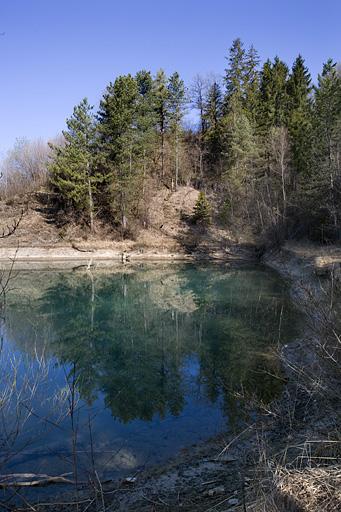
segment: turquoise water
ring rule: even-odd
[[[244,398],[252,395],[266,402],[280,392],[283,382],[274,348],[296,336],[299,318],[290,303],[286,286],[276,274],[262,268],[230,268],[226,266],[179,264],[154,264],[118,267],[108,270],[55,272],[33,271],[18,272],[11,284],[4,313],[1,365],[3,370],[0,382],[2,396],[7,398],[0,407],[1,429],[0,472],[33,472],[55,474],[77,471],[83,477],[94,467],[102,478],[134,474],[147,465],[164,462],[181,450],[223,431],[241,428],[252,414],[244,405]]]

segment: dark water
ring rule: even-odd
[[[0,399],[0,472],[33,472],[57,474],[73,471],[76,460],[79,474],[86,474],[94,465],[102,478],[134,473],[144,466],[164,461],[179,451],[224,430],[239,429],[250,416],[243,404],[243,396],[254,395],[266,402],[279,393],[283,382],[274,350],[277,345],[293,338],[297,331],[298,319],[290,303],[286,287],[276,274],[261,268],[231,268],[219,266],[171,265],[151,265],[119,267],[110,271],[19,272],[7,298],[1,357]]]

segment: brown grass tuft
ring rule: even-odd
[[[296,505],[297,509],[303,512],[334,512],[341,509],[341,468],[337,466],[333,467],[329,466],[327,467],[319,467],[290,470],[286,470],[282,468],[276,474],[275,482],[278,493],[278,499],[283,502],[288,502]]]

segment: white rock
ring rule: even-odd
[[[232,498],[228,500],[227,504],[230,506],[235,506],[239,504],[239,500],[236,498]]]

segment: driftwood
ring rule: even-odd
[[[52,476],[45,474],[23,473],[16,474],[0,475],[0,489],[10,488],[15,487],[32,487],[45,486],[53,484],[68,484],[75,485],[76,482],[66,477],[73,473],[68,473],[57,476]]]
[[[94,252],[94,249],[88,248],[85,249],[76,245],[73,241],[71,244],[72,248],[80,252],[87,253],[89,253]]]
[[[9,237],[13,234],[15,233],[15,232],[18,228],[23,218],[24,214],[24,210],[21,210],[21,214],[20,215],[17,219],[13,221],[12,225],[7,225],[6,228],[2,228],[1,232],[0,233],[0,239],[8,238]]]

